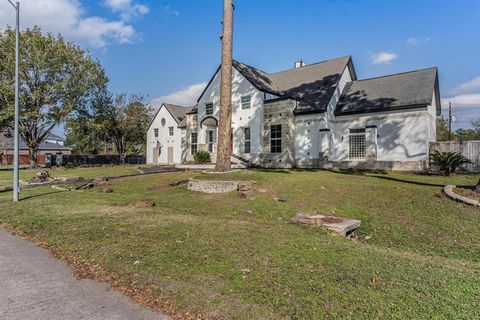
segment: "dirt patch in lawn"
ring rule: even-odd
[[[138,207],[144,207],[142,208],[149,207],[154,207],[156,204],[153,200],[145,199],[141,200],[139,200],[132,203],[133,206]]]
[[[154,184],[150,186],[146,189],[149,191],[154,191],[159,190],[166,189],[171,187],[170,184]]]

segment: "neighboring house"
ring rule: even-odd
[[[358,81],[351,57],[348,56],[308,65],[299,60],[293,69],[270,74],[236,61],[233,64],[232,122],[233,134],[233,155],[257,166],[277,168],[303,167],[308,168],[370,168],[400,170],[424,170],[428,164],[429,142],[436,141],[436,118],[440,113],[440,97],[437,67]],[[193,153],[202,149],[210,152],[214,162],[216,158],[220,92],[220,77],[219,68],[199,98],[195,107],[186,111],[186,117],[178,124],[183,138],[181,163],[193,161]]]
[[[147,132],[147,164],[173,165],[181,163],[185,156],[186,149],[185,144],[185,130],[181,128],[187,112],[192,109],[165,103],[161,103],[149,126]]]
[[[38,164],[44,164],[50,160],[53,155],[57,156],[62,155],[71,155],[71,148],[64,146],[65,139],[51,132],[44,141],[40,144],[37,155]],[[13,163],[13,138],[10,132],[4,131],[6,132],[0,132],[0,164],[5,165],[9,165]],[[29,150],[28,147],[22,139],[19,140],[19,160],[20,164],[30,164]]]

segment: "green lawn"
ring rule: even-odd
[[[33,238],[48,243],[61,252],[99,265],[122,279],[124,283],[171,302],[181,311],[206,314],[211,318],[248,319],[480,319],[480,209],[456,203],[442,195],[440,186],[446,183],[459,184],[475,184],[479,178],[474,175],[456,175],[450,178],[397,173],[383,174],[350,174],[322,171],[283,170],[269,171],[257,170],[248,175],[256,182],[256,201],[242,200],[234,194],[212,195],[190,192],[183,186],[148,191],[148,186],[165,184],[175,179],[200,176],[194,172],[159,174],[116,180],[109,185],[115,191],[106,195],[95,189],[82,192],[62,192],[47,188],[36,188],[25,191],[22,197],[27,198],[14,206],[11,202],[11,193],[0,193],[0,220],[22,230]],[[334,211],[339,215],[362,220],[357,242],[333,235],[321,229],[300,227],[287,221],[298,211],[328,213]],[[151,208],[137,208],[131,204],[140,199],[152,199],[157,205]],[[287,202],[274,201],[275,196]],[[231,178],[242,173],[228,174]]]
[[[139,166],[120,166],[110,167],[105,167],[77,168],[73,169],[59,170],[55,168],[49,169],[39,169],[42,171],[48,170],[53,177],[82,177],[86,179],[93,178],[100,176],[111,176],[138,173],[137,168]],[[13,171],[0,171],[0,186],[11,186],[13,178]],[[24,169],[19,171],[20,173],[20,180],[26,181],[36,176],[36,170]],[[7,168],[2,166],[1,168]]]

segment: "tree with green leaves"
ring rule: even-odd
[[[454,134],[456,140],[461,141],[468,141],[477,140],[479,139],[479,135],[477,131],[471,128],[466,129],[462,128],[460,128],[456,130]]]
[[[437,137],[437,141],[448,141],[449,138],[448,119],[445,119],[443,116],[437,117],[436,123]]]
[[[104,98],[103,103],[95,104],[94,117],[93,122],[97,132],[101,132],[103,139],[113,144],[117,152],[120,156],[121,162],[124,163],[126,156],[130,153],[137,153],[145,147],[146,141],[146,133],[152,114],[150,109],[145,102],[145,97],[142,95],[132,95],[120,94],[115,96],[110,95]]]
[[[54,127],[66,121],[72,113],[85,107],[99,91],[104,89],[108,80],[103,69],[98,60],[93,59],[90,54],[71,42],[65,41],[62,36],[48,33],[44,34],[38,27],[21,31],[20,52],[20,110],[19,129],[20,137],[28,147],[32,167],[37,168],[37,154],[39,146],[43,142]],[[0,124],[4,129],[13,127],[14,105],[15,45],[15,31],[7,27],[0,35]]]

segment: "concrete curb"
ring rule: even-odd
[[[471,205],[478,207],[480,206],[480,202],[476,200],[471,199],[457,194],[453,192],[453,189],[457,186],[451,185],[446,185],[443,190],[446,195],[452,199],[466,204]]]

